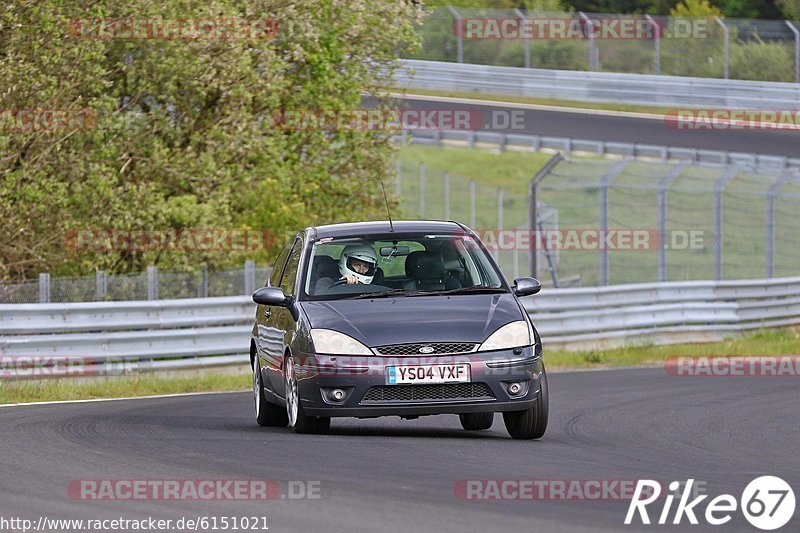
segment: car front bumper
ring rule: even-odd
[[[519,349],[436,356],[333,356],[309,354],[295,356],[295,368],[301,405],[308,416],[344,417],[411,416],[524,410],[534,405],[539,390],[543,367],[541,353],[532,346]],[[470,371],[470,383],[395,385],[387,385],[387,367],[443,364],[468,363]],[[340,401],[333,400],[330,393],[336,388],[346,392],[346,397]],[[524,389],[513,396],[507,388],[510,383],[521,383]]]

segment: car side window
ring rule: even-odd
[[[295,291],[295,283],[303,246],[301,240],[297,238],[290,254],[281,280],[280,285],[286,295],[293,295]]]
[[[268,286],[273,287],[278,287],[288,256],[295,238],[294,237],[286,242],[277,257],[268,281]]]

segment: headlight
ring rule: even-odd
[[[334,355],[373,355],[371,350],[355,339],[342,333],[336,331],[324,329],[311,329],[311,335],[316,353]]]
[[[526,346],[530,346],[533,341],[530,334],[528,322],[520,320],[505,325],[497,330],[479,347],[478,351],[492,351]]]

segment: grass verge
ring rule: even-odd
[[[205,372],[197,375],[171,378],[154,375],[148,375],[87,381],[78,379],[52,379],[37,381],[0,382],[0,404],[48,401],[81,400],[101,398],[118,398],[195,392],[240,391],[251,389],[251,378],[249,372],[243,371],[236,374],[222,374]],[[545,359],[549,370],[590,369],[648,365],[658,365],[668,358],[676,356],[783,355],[798,355],[800,343],[800,331],[784,330],[765,330],[717,343],[658,346],[636,346],[605,350],[579,351],[558,351],[548,350],[545,342]]]
[[[549,370],[562,369],[585,369],[651,365],[659,365],[669,358],[678,356],[695,357],[726,356],[795,355],[800,354],[800,331],[788,330],[762,330],[748,335],[732,338],[723,342],[703,344],[688,344],[655,346],[651,345],[635,346],[604,350],[578,351],[568,351],[548,350],[544,341],[545,359]]]
[[[674,111],[676,107],[666,107],[624,104],[576,101],[551,98],[531,97],[500,94],[494,94],[471,92],[445,91],[422,89],[413,89],[413,91],[404,91],[396,88],[396,93],[411,96],[417,95],[426,96],[435,96],[472,99],[496,102],[518,103],[569,108],[612,111],[662,115],[669,111]],[[691,109],[693,106],[681,106],[681,109]]]
[[[145,374],[128,377],[100,378],[85,379],[81,378],[59,378],[34,381],[25,380],[0,382],[0,404],[52,401],[82,400],[102,398],[118,398],[199,392],[236,391],[246,390],[252,387],[250,372],[232,373],[211,373],[207,371],[191,376],[166,377],[152,374]]]

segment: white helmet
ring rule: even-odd
[[[361,245],[353,244],[345,247],[339,260],[339,267],[340,273],[344,276],[349,274],[355,276],[360,283],[367,284],[371,283],[377,269],[377,256],[373,248],[366,244]],[[360,261],[369,265],[369,268],[366,273],[359,273],[353,267],[353,260]]]

